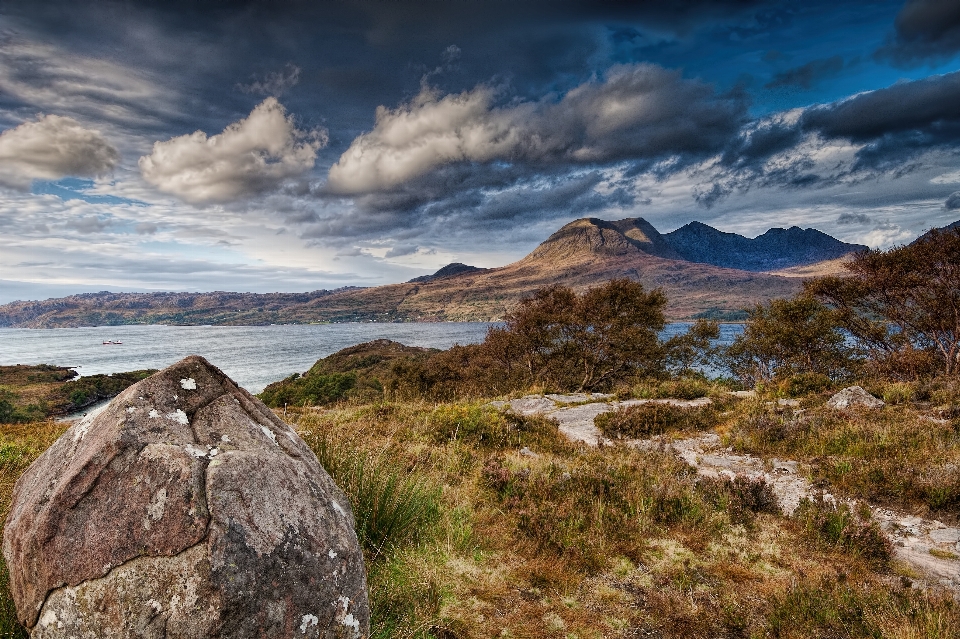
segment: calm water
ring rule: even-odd
[[[148,368],[161,369],[191,354],[202,355],[251,392],[258,393],[268,384],[296,372],[305,372],[316,360],[346,347],[375,339],[386,338],[408,345],[446,349],[455,344],[482,342],[490,323],[348,323],[321,325],[288,325],[245,327],[201,326],[132,326],[56,329],[0,329],[0,364],[50,364],[75,367],[81,375],[105,374]],[[740,325],[722,325],[721,342],[729,342],[743,329]],[[666,326],[664,337],[684,331],[687,324],[677,323]],[[105,340],[120,340],[122,345],[102,345]]]

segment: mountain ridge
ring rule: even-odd
[[[681,258],[692,262],[707,263],[723,267],[756,272],[766,272],[809,265],[819,262],[836,259],[848,254],[869,249],[864,245],[846,243],[816,229],[793,226],[786,229],[775,227],[752,239],[738,234],[720,231],[700,222],[694,221],[662,236]]]
[[[519,300],[545,286],[560,284],[582,291],[618,276],[640,281],[648,289],[661,288],[668,297],[667,316],[673,320],[707,317],[730,320],[741,316],[741,309],[779,297],[788,297],[799,290],[802,277],[788,277],[685,260],[669,241],[670,234],[662,234],[641,217],[610,221],[597,218],[582,218],[564,225],[521,260],[501,267],[483,269],[453,262],[434,273],[407,282],[366,288],[350,287],[306,293],[90,293],[42,301],[16,302],[0,306],[0,326],[41,328],[145,323],[247,325],[358,321],[488,321],[501,319]]]

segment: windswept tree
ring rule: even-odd
[[[875,250],[859,253],[847,265],[850,277],[830,277],[813,280],[804,285],[807,293],[830,306],[839,325],[858,341],[885,374],[907,377],[919,376],[932,366],[946,375],[960,375],[960,228],[947,231],[933,230],[912,244],[883,251]]]
[[[808,296],[798,296],[791,299],[772,300],[768,305],[759,304],[750,311],[743,332],[726,351],[727,366],[735,376],[750,384],[775,380],[803,374],[818,374],[835,380],[850,374],[851,352],[845,343],[845,337],[829,309],[822,303]]]
[[[518,388],[535,384],[567,390],[591,391],[608,389],[613,383],[641,370],[660,371],[663,366],[663,349],[657,335],[664,325],[665,295],[658,289],[647,293],[641,284],[627,279],[616,279],[578,295],[568,287],[554,286],[542,289],[533,296],[522,301],[516,309],[505,317],[505,326],[491,329],[483,346],[491,358],[497,362],[507,376],[516,380]]]
[[[715,321],[703,319],[699,319],[689,327],[686,332],[669,338],[664,344],[667,370],[671,373],[677,375],[687,375],[700,368],[709,366],[714,363],[718,350],[714,344],[720,337],[719,324]]]

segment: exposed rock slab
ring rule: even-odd
[[[885,404],[883,401],[875,397],[859,386],[852,386],[843,389],[834,395],[827,401],[827,405],[836,409],[845,409],[862,408],[873,409],[882,408]]]
[[[265,406],[201,357],[190,357],[125,390],[103,411],[77,422],[25,472],[16,485],[2,545],[11,574],[11,587],[20,620],[37,637],[359,637],[368,633],[369,615],[362,555],[357,542],[350,505],[299,436]]]

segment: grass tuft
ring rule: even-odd
[[[393,461],[367,454],[335,444],[328,438],[321,435],[315,435],[306,439],[315,452],[321,464],[350,499],[356,521],[357,538],[372,560],[398,551],[407,546],[416,544],[433,532],[440,517],[440,490],[423,477],[400,468]]]

